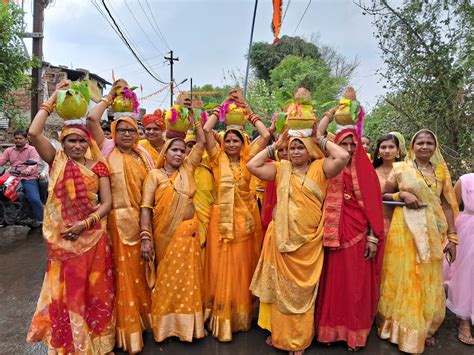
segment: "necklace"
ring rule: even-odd
[[[304,173],[297,171],[300,169],[295,169],[293,166],[293,172],[297,173],[301,173],[299,174],[304,175],[301,185],[302,186],[304,185],[305,181],[307,175],[306,175],[309,169],[309,162],[307,162],[305,166],[303,168]]]
[[[234,167],[235,166],[233,162],[229,159],[230,166],[233,174],[234,179],[234,183],[239,183],[241,181],[242,177],[242,173],[240,165],[240,160],[238,160],[236,166],[237,164],[239,174],[239,178],[237,179],[235,178]]]
[[[416,159],[414,161],[416,168],[420,174],[424,181],[428,187],[429,188],[431,188],[432,184],[428,183],[427,178],[426,180],[424,173],[423,175],[422,169],[426,169],[430,164],[430,162],[424,166],[423,165],[421,170]],[[431,163],[431,173],[433,174],[436,186],[437,188],[437,183],[435,171],[433,166]]]
[[[167,167],[163,167],[162,169],[167,176],[169,180],[173,174],[175,171],[176,170],[172,171],[169,171],[165,168]]]

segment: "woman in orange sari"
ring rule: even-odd
[[[383,196],[384,200],[404,202],[405,206],[395,207],[386,242],[380,288],[380,300],[378,305],[377,322],[378,333],[380,337],[398,345],[400,351],[411,353],[423,353],[425,345],[433,346],[435,342],[434,335],[445,318],[446,298],[443,286],[443,253],[451,264],[455,259],[458,241],[454,220],[458,210],[457,202],[448,169],[440,151],[438,142],[434,133],[428,130],[421,130],[415,134],[409,147],[408,161],[395,163],[386,183]]]
[[[114,319],[114,282],[112,253],[109,236],[106,230],[106,217],[112,205],[108,167],[104,164],[98,147],[85,126],[76,124],[64,126],[59,139],[63,149],[57,151],[43,133],[45,123],[52,110],[56,98],[57,90],[46,103],[42,104],[30,127],[28,137],[44,161],[50,165],[49,195],[45,208],[43,235],[47,248],[47,268],[36,311],[33,317],[27,338],[29,342],[44,341],[49,346],[48,353],[74,353],[103,354],[111,352],[114,347],[115,324]],[[69,82],[61,82],[57,89],[67,88]]]
[[[155,169],[151,171],[144,183],[141,213],[141,245],[142,255],[145,260],[150,261],[150,276],[156,271],[156,281],[149,277],[149,285],[152,289],[152,325],[155,341],[160,342],[171,336],[177,336],[180,340],[192,342],[193,338],[201,338],[205,336],[201,289],[203,274],[200,254],[199,225],[193,202],[193,197],[196,191],[194,173],[201,160],[204,146],[204,132],[197,121],[197,142],[187,157],[184,139],[176,138],[168,140],[163,147]]]
[[[153,114],[145,114],[142,118],[142,124],[145,130],[145,135],[146,139],[141,139],[138,143],[145,149],[152,159],[154,164],[157,165],[158,158],[164,143],[163,134],[165,130],[164,113],[161,109],[156,109]]]
[[[272,332],[267,340],[268,344],[293,354],[302,354],[306,348],[310,346],[314,333],[314,308],[323,262],[323,205],[326,193],[328,179],[338,174],[347,163],[349,156],[342,148],[324,138],[319,139],[291,137],[289,143],[289,161],[267,162],[268,157],[275,158],[272,153],[281,147],[282,139],[257,155],[246,165],[251,172],[266,181],[275,181],[277,186],[277,207],[275,218],[269,225],[264,241],[263,249],[250,288],[255,296],[260,298],[259,326]],[[314,141],[323,142],[321,147],[329,154],[326,159]]]
[[[105,110],[112,103],[116,88],[122,83],[118,81],[113,86],[110,94],[102,99],[91,111],[88,118],[88,125],[108,163],[111,172],[112,192],[112,209],[109,215],[108,224],[108,230],[112,239],[113,248],[116,286],[116,346],[130,353],[140,352],[143,347],[142,331],[151,328],[151,306],[150,291],[147,286],[145,274],[145,263],[140,254],[140,231],[139,218],[142,195],[142,186],[147,174],[153,166],[152,160],[143,148],[138,145],[138,125],[135,119],[126,113],[114,121],[111,126],[113,140],[105,139],[100,124],[100,118]]]
[[[231,341],[233,332],[250,330],[253,311],[252,296],[248,288],[261,250],[262,232],[259,211],[255,195],[250,189],[251,175],[245,165],[255,153],[264,148],[271,135],[260,120],[255,119],[255,125],[261,137],[252,143],[252,150],[247,137],[239,127],[228,127],[219,146],[216,141],[211,130],[218,121],[219,109],[216,109],[205,124],[206,146],[209,156],[209,164],[213,172],[216,184],[217,198],[212,210],[206,247],[204,285],[205,318],[210,320],[209,325],[213,335],[221,341]]]

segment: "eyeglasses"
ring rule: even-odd
[[[137,129],[131,128],[117,128],[116,131],[119,135],[125,135],[127,133],[132,136],[138,133]]]

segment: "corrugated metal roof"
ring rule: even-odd
[[[9,120],[8,120],[3,112],[0,112],[0,128],[4,129],[8,128],[9,124]]]

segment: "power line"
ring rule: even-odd
[[[117,30],[120,34],[120,36],[125,43],[127,47],[140,64],[147,72],[150,76],[151,76],[157,81],[163,84],[167,84],[167,83],[163,81],[153,74],[142,61],[132,47],[122,32],[120,28],[117,24],[115,20],[105,2],[105,0],[101,0],[102,3],[109,16]]]
[[[124,0],[124,2],[127,8],[138,26],[145,36],[145,37],[148,41],[157,51],[159,53],[162,55],[164,55],[164,54],[154,43],[149,37],[140,24],[140,23],[135,16],[133,11],[132,10],[129,6],[126,0]]]
[[[151,8],[148,2],[148,0],[145,0],[146,5],[148,8],[150,12],[152,18],[156,26],[156,28],[158,32],[163,40],[168,49],[171,51],[171,49],[164,36],[159,27],[155,17]],[[139,3],[140,5],[140,2]]]
[[[155,24],[155,27],[154,25],[150,19],[147,12],[143,7],[141,2],[138,0],[138,3],[148,22],[154,31],[158,36],[164,43],[166,47],[170,50],[171,50],[166,41],[159,27],[158,27],[156,19],[153,16],[153,14],[148,4],[147,2],[147,4],[151,15]]]
[[[140,64],[136,61],[133,62],[124,64],[112,67],[111,67],[97,71],[98,74],[110,71],[110,70],[124,67],[133,65]],[[143,60],[147,60],[155,59],[162,56],[158,55],[157,55],[155,56],[149,57]]]
[[[313,0],[309,0],[309,1],[299,21],[293,34],[293,36],[294,36],[305,15],[312,1]]]
[[[282,21],[282,24],[285,18],[289,7],[291,3],[291,0],[288,0],[284,13]]]

